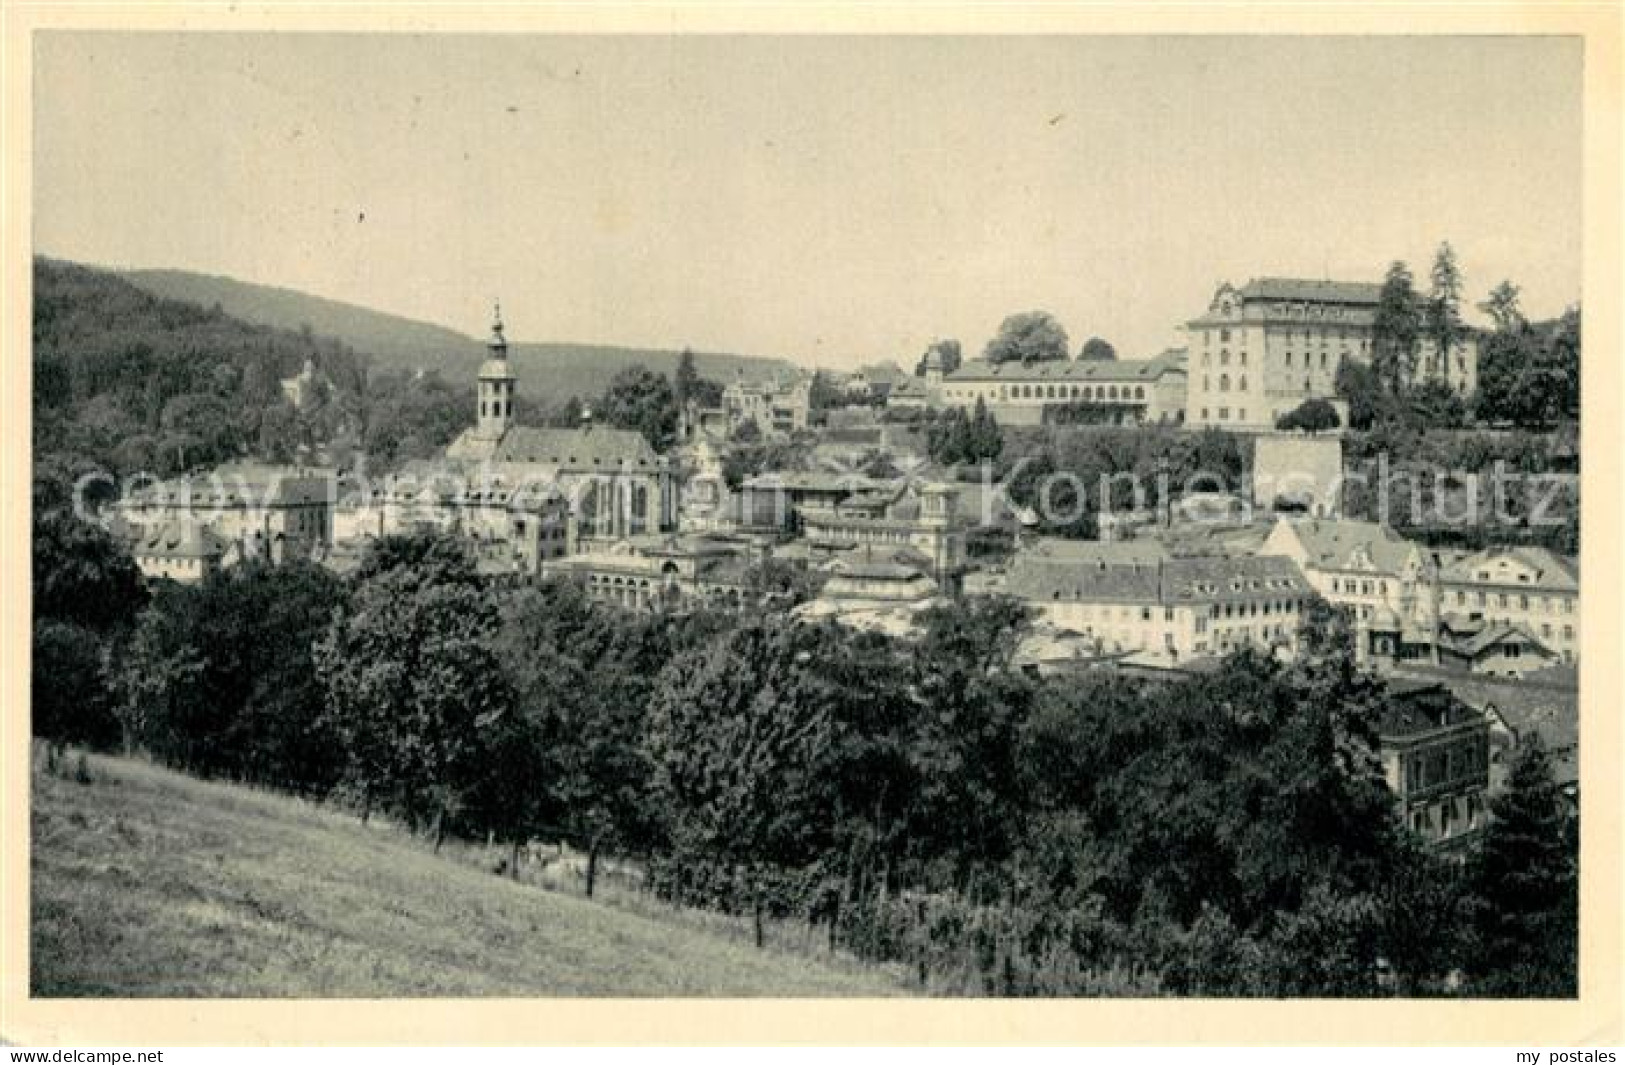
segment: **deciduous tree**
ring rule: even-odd
[[[1083,344],[1078,355],[1079,361],[1114,361],[1117,357],[1115,348],[1108,342],[1098,337],[1092,337]]]
[[[996,364],[1009,361],[1018,361],[1024,364],[1046,361],[1065,361],[1069,356],[1069,342],[1065,329],[1053,315],[1044,311],[1033,311],[1011,315],[1004,319],[996,336],[988,343],[983,356],[989,363]]]

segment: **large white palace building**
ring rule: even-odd
[[[1268,429],[1277,419],[1311,398],[1334,398],[1337,370],[1341,360],[1370,361],[1373,325],[1381,288],[1378,284],[1262,277],[1239,288],[1221,283],[1204,314],[1186,323],[1189,357],[1185,424],[1194,427],[1213,425],[1235,429]],[[1421,341],[1412,380],[1442,379],[1464,397],[1477,389],[1478,342],[1470,336],[1442,358],[1431,341]]]

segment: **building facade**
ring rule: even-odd
[[[930,483],[922,485],[884,483],[833,502],[811,503],[800,508],[800,532],[815,558],[832,559],[871,556],[876,552],[890,553],[887,565],[913,561],[917,569],[946,592],[954,589],[964,563],[963,533],[955,526],[957,489],[950,484]]]
[[[1278,518],[1259,550],[1259,554],[1287,558],[1297,564],[1318,594],[1332,604],[1350,608],[1357,628],[1363,627],[1379,616],[1396,618],[1411,641],[1431,644],[1437,611],[1435,579],[1438,572],[1427,550],[1384,526],[1370,522],[1308,518]]]
[[[1069,553],[1056,556],[1026,551],[1013,562],[1003,590],[1029,603],[1055,629],[1093,637],[1099,653],[1135,652],[1175,663],[1222,654],[1248,647],[1294,654],[1301,620],[1316,594],[1295,563],[1281,557],[1181,558],[1122,556],[1128,560],[1104,555],[1092,561]],[[1121,544],[1099,546],[1120,549],[1137,545]]]
[[[551,570],[579,582],[591,598],[637,611],[676,610],[699,605],[738,607],[751,600],[750,574],[758,558],[756,547],[746,541],[715,535],[675,535],[628,539],[609,544],[593,544],[589,549],[560,560]]]
[[[754,422],[763,435],[785,436],[806,429],[809,421],[811,385],[810,378],[801,377],[791,381],[748,382],[741,379],[729,384],[723,391],[722,406],[730,433],[747,422]]]
[[[317,555],[331,541],[335,482],[331,471],[241,463],[226,464],[207,474],[154,483],[134,489],[111,508],[117,524],[136,532],[167,526],[176,529],[197,524],[227,548],[226,559],[259,557],[274,560]]]
[[[1477,622],[1518,627],[1565,662],[1578,662],[1580,647],[1579,577],[1577,563],[1542,547],[1492,548],[1467,555],[1445,565],[1440,573],[1441,613],[1458,625]]]
[[[1044,409],[1074,404],[1099,407],[1108,420],[1123,424],[1181,422],[1187,409],[1185,353],[1175,350],[1146,360],[1057,360],[1025,364],[1018,362],[989,363],[980,359],[967,360],[959,368],[944,376],[939,363],[926,365],[925,384],[932,406],[972,410],[979,399],[1003,421],[1036,423],[1042,420]]]
[[[1249,430],[1273,429],[1277,419],[1311,398],[1336,399],[1336,373],[1342,359],[1370,363],[1372,333],[1381,287],[1375,284],[1263,277],[1238,288],[1221,283],[1204,314],[1186,323],[1189,356],[1186,424]],[[1442,380],[1464,397],[1477,391],[1478,341],[1469,334],[1453,351],[1441,354],[1430,340],[1420,342],[1411,382]]]
[[[1444,851],[1465,847],[1480,835],[1488,821],[1485,800],[1490,768],[1490,722],[1485,716],[1452,695],[1441,683],[1393,684],[1378,728],[1379,752],[1387,784],[1398,799],[1398,814],[1409,829],[1427,843]]]
[[[182,583],[199,583],[234,560],[235,547],[216,534],[204,523],[191,519],[179,519],[137,529],[129,544],[132,557],[143,576],[149,580],[172,580]]]

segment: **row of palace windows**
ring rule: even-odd
[[[1325,345],[1335,340],[1345,345],[1358,342],[1363,350],[1369,345],[1369,341],[1354,330],[1344,328],[1326,329],[1280,330],[1269,327],[1268,335],[1290,345],[1296,337],[1306,344],[1316,342]],[[1232,331],[1228,328],[1218,329],[1220,343],[1229,343]],[[1204,343],[1212,344],[1212,330],[1204,331]]]
[[[1329,369],[1328,352],[1321,351],[1319,355],[1319,368],[1323,370]],[[1219,366],[1226,366],[1230,365],[1230,353],[1226,350],[1222,350],[1219,354]],[[1283,364],[1286,368],[1292,368],[1294,364],[1294,355],[1291,351],[1284,353]],[[1247,363],[1247,353],[1243,351],[1236,354],[1238,365],[1245,367]],[[1305,352],[1302,365],[1306,369],[1312,368],[1311,353]],[[1203,353],[1202,365],[1207,366],[1211,364],[1211,356],[1207,353]]]
[[[480,411],[481,417],[492,416],[512,416],[512,399],[489,401],[482,399],[480,403]]]
[[[1230,408],[1222,407],[1217,409],[1216,416],[1216,420],[1222,421],[1226,421],[1230,420]],[[1236,420],[1242,422],[1246,421],[1246,412],[1245,408],[1238,408],[1236,412]],[[1201,417],[1203,421],[1209,420],[1209,408],[1202,408]]]
[[[1548,613],[1557,612],[1556,604],[1560,602],[1563,613],[1574,614],[1574,599],[1569,597],[1542,596],[1532,601],[1529,595],[1518,595],[1518,610],[1529,611],[1533,602],[1542,610]],[[1496,607],[1507,610],[1510,606],[1510,596],[1505,593],[1496,593]],[[1467,605],[1467,593],[1458,589],[1455,593],[1455,602],[1458,607]],[[1476,606],[1487,607],[1487,594],[1480,591],[1474,593]]]
[[[1145,400],[1145,390],[1143,386],[1104,386],[1052,385],[1013,385],[1000,388],[1000,398],[1022,398],[1081,399],[1094,401],[1111,400]]]

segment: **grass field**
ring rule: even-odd
[[[860,996],[898,993],[882,974],[754,947],[669,920],[511,882],[459,862],[438,858],[398,830],[274,794],[200,781],[137,762],[91,756],[87,783],[75,778],[76,758],[54,773],[37,765],[33,776],[31,981],[34,996],[211,997],[562,996],[577,995]]]

